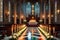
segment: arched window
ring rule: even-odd
[[[40,11],[40,6],[38,2],[35,3],[35,9],[34,7],[35,11],[35,15],[39,15]]]
[[[30,13],[31,15],[31,5],[29,1],[26,5],[26,9],[27,17]]]
[[[25,16],[29,16],[27,15],[31,14],[31,6],[30,2],[26,2],[28,3],[24,3],[22,6],[22,10]]]

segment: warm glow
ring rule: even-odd
[[[53,36],[50,37],[53,38]]]
[[[16,15],[15,15],[16,17],[18,16]],[[14,15],[13,16],[14,18]]]
[[[34,13],[34,10],[31,11]]]
[[[31,18],[34,19],[34,17]]]
[[[60,11],[60,10],[57,10],[58,15]]]
[[[53,15],[50,16],[53,17]]]
[[[51,15],[52,18],[54,16],[52,15]],[[49,14],[48,17],[50,17],[50,16]]]
[[[16,16],[17,18],[17,13]]]
[[[42,17],[43,18],[45,18],[44,14]]]
[[[58,14],[60,11],[60,10],[57,10]]]
[[[36,20],[31,20],[28,22],[36,22]]]
[[[32,5],[32,15],[34,15],[34,5]]]
[[[10,14],[9,11],[6,11],[6,15],[9,15]]]
[[[24,20],[24,22],[27,22],[27,20]]]
[[[23,27],[27,26],[25,25],[24,23]]]
[[[39,22],[42,22],[44,20],[40,19]]]
[[[39,26],[42,27],[42,25]]]
[[[23,14],[22,16],[21,14],[21,18],[24,18]]]
[[[9,15],[9,13],[10,15],[9,10],[7,14]]]
[[[34,8],[34,5],[32,5],[32,8]]]

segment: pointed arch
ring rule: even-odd
[[[36,2],[34,7],[35,13],[35,15],[39,15],[40,11],[40,6],[38,2]]]
[[[26,12],[27,14],[31,14],[31,3],[29,1],[26,5]]]

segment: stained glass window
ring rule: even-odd
[[[35,5],[35,14],[39,14],[40,12],[40,6],[38,2],[36,2]]]
[[[31,5],[29,1],[26,5],[26,13],[29,14],[31,13]]]

